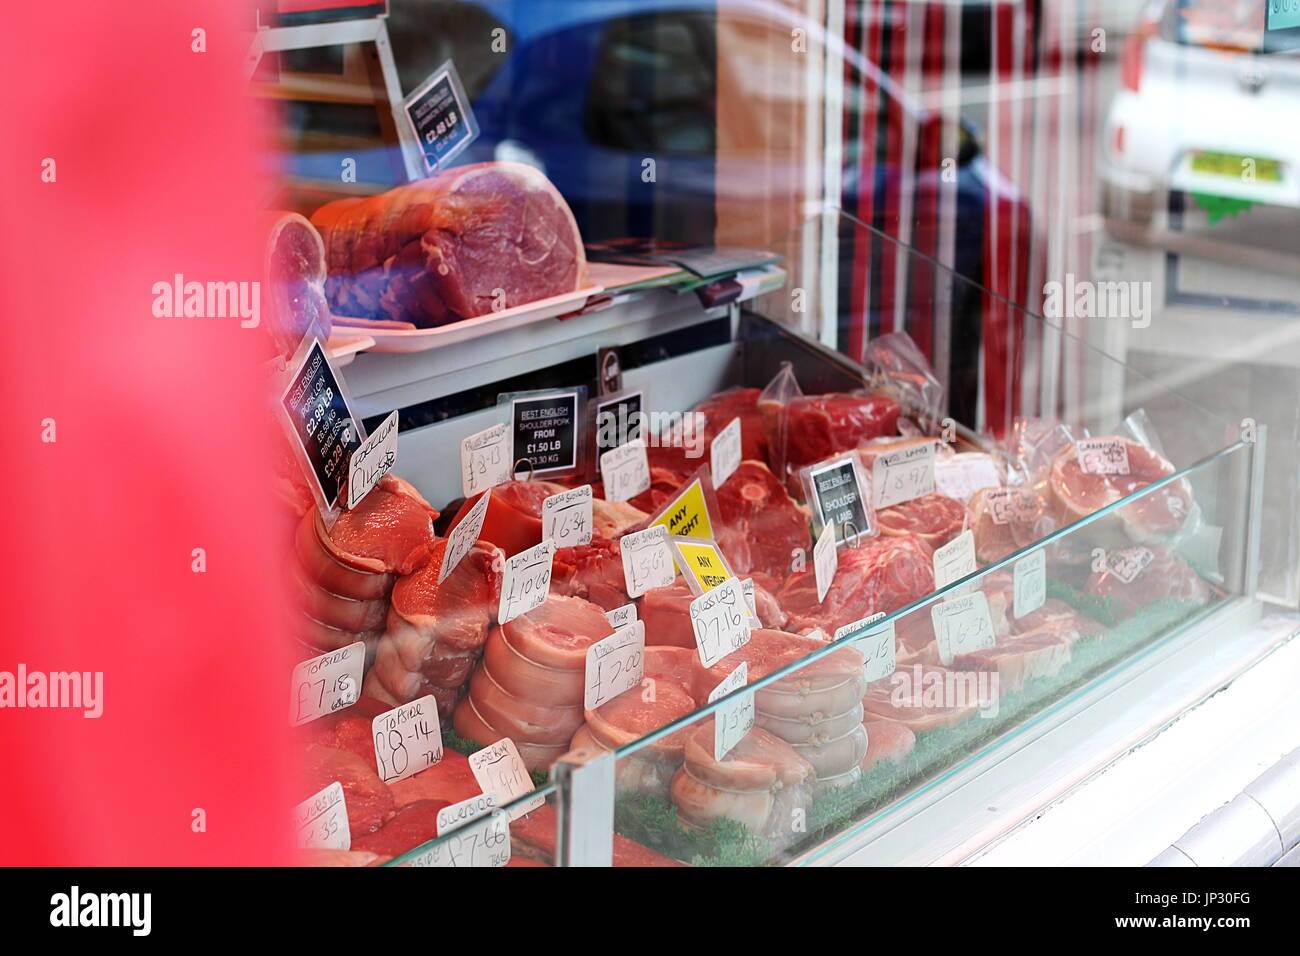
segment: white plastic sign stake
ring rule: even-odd
[[[756,714],[754,693],[745,693],[715,709],[714,716],[714,761],[721,761],[726,755],[754,726]],[[743,661],[709,693],[708,702],[713,703],[748,684],[747,663]]]
[[[509,830],[510,818],[503,811],[495,811],[488,818],[456,830],[427,850],[407,860],[401,865],[413,867],[503,867],[510,861],[511,849]]]
[[[935,604],[931,608],[931,616],[941,662],[945,666],[949,666],[956,657],[993,646],[995,642],[994,633],[986,596],[981,590],[969,595]]]
[[[819,604],[824,601],[835,575],[838,565],[838,551],[836,543],[836,529],[834,525],[826,524],[816,542],[813,549],[814,571]]]
[[[634,687],[639,687],[644,676],[645,658],[645,627],[643,621],[634,621],[615,630],[614,634],[588,646],[585,669],[584,710],[594,710],[615,697]]]
[[[301,662],[294,667],[291,684],[290,726],[297,726],[344,708],[356,702],[360,695],[365,657],[365,643],[358,641],[345,647]]]
[[[1013,578],[1013,616],[1018,619],[1038,609],[1044,604],[1046,596],[1045,551],[1038,550],[1017,561],[1014,567]]]
[[[496,793],[502,806],[536,789],[513,740],[507,737],[487,746],[468,757],[472,773],[484,793]],[[545,797],[539,797],[531,801],[526,801],[510,813],[510,819],[515,820],[545,804]]]
[[[325,788],[301,803],[294,809],[294,822],[297,847],[303,849],[315,848],[347,850],[351,847],[350,829],[342,784],[335,780]]]
[[[752,634],[742,588],[734,577],[691,601],[690,615],[699,656],[704,667],[709,668],[748,642]]]
[[[444,756],[436,698],[429,695],[380,714],[373,718],[371,730],[378,774],[384,783],[392,783],[407,778],[440,762]]]
[[[439,576],[439,584],[450,574],[479,539],[491,498],[490,494],[484,493],[462,520],[451,530],[445,546]]]
[[[742,446],[741,419],[737,416],[721,431],[716,435],[711,444],[710,454],[711,458],[711,471],[714,487],[719,489],[736,470],[741,462]]]
[[[348,474],[347,505],[348,509],[354,508],[392,467],[396,460],[398,432],[398,411],[394,410],[381,424],[357,449],[349,459]]]
[[[605,499],[609,501],[628,501],[650,488],[650,473],[645,442],[640,438],[601,454],[600,459],[600,469],[605,492]]]
[[[481,793],[438,810],[436,819],[437,833],[441,836],[491,814],[499,808],[500,803],[496,793]]]
[[[496,485],[512,479],[512,463],[510,459],[508,427],[504,424],[498,424],[468,437],[461,442],[461,465],[462,491],[465,497],[471,497]]]
[[[934,442],[926,442],[891,452],[878,454],[873,461],[872,472],[872,489],[873,505],[877,510],[935,492],[935,470],[936,446]]]
[[[589,544],[592,539],[593,511],[593,492],[591,484],[587,484],[555,494],[544,499],[542,503],[542,537],[555,541],[557,549]]]
[[[967,529],[947,544],[935,550],[933,557],[933,564],[936,590],[977,571],[978,566],[976,559],[974,538],[972,529]]]
[[[890,676],[896,670],[896,635],[894,623],[892,621],[875,630],[870,630],[852,643],[864,656],[864,676],[868,683]],[[883,611],[869,617],[837,629],[834,636],[836,642],[870,625],[885,616]]]
[[[1114,438],[1081,439],[1076,444],[1076,454],[1081,471],[1090,474],[1103,474],[1128,475],[1130,471],[1127,445],[1122,439]]]
[[[667,529],[659,524],[638,532],[624,535],[619,541],[624,571],[626,589],[629,596],[635,598],[654,588],[671,586],[675,578],[675,569],[667,537]]]
[[[556,546],[554,541],[547,539],[537,545],[507,559],[502,577],[498,617],[498,622],[503,625],[517,617],[538,607],[545,602],[548,595]]]

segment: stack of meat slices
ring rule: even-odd
[[[795,824],[796,811],[806,813],[811,804],[815,773],[812,765],[781,739],[756,726],[719,761],[714,759],[714,721],[708,719],[692,730],[686,739],[683,766],[673,777],[670,793],[681,823],[690,828],[703,828],[715,819],[726,818],[739,822],[753,835],[773,842],[777,847],[793,843],[798,833]]]
[[[374,665],[368,673],[364,687],[366,694],[395,705],[433,694],[442,719],[450,716],[479,657],[497,613],[503,554],[496,546],[478,541],[440,584],[438,579],[447,542],[438,538],[428,562],[413,573],[401,577],[393,588],[386,631],[377,649]]]
[[[605,751],[611,751],[629,744],[674,721],[689,715],[697,706],[684,686],[667,679],[657,679],[652,694],[644,693],[641,687],[634,687],[596,709],[585,712],[585,724],[572,736],[571,749],[590,747]],[[618,760],[616,770],[616,789],[620,792],[651,793],[668,800],[671,779],[682,764],[686,737],[693,728],[687,727],[672,733]]]
[[[546,769],[568,749],[569,742],[584,720],[583,703],[587,647],[614,632],[601,608],[580,598],[551,594],[543,605],[493,630],[486,643],[483,658],[471,677],[469,693],[455,709],[454,728],[462,737],[486,745],[506,737],[513,739],[528,769]]]
[[[860,776],[859,765],[867,751],[867,736],[862,724],[863,710],[860,702],[865,689],[862,654],[852,647],[843,647],[789,674],[755,693],[756,724],[787,743],[813,767],[818,792],[853,783]],[[756,681],[826,646],[814,639],[762,628],[753,632],[749,642],[707,670],[697,663],[692,688],[697,701],[707,701],[708,695],[742,661],[746,662],[749,682]]]
[[[306,511],[297,527],[295,537],[296,566],[291,570],[302,618],[300,640],[317,654],[363,640],[371,660],[387,618],[390,594],[397,576],[411,573],[427,561],[436,540],[432,523],[438,514],[410,484],[392,475],[386,475],[354,509],[342,512],[327,532],[316,508]]]
[[[937,728],[954,726],[974,715],[981,703],[965,690],[969,677],[959,678],[952,671],[935,665],[914,664],[896,671],[892,676],[874,681],[868,685],[862,703],[869,720],[887,720],[906,725],[915,734]]]

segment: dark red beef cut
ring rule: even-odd
[[[434,327],[574,291],[586,281],[586,258],[576,222],[562,196],[538,169],[519,163],[478,163],[451,169],[373,197],[341,199],[324,205],[311,219],[324,240],[327,269],[326,292],[334,314],[411,322],[420,327]]]
[[[767,439],[762,415],[757,404],[762,390],[755,388],[740,388],[722,392],[710,397],[696,406],[695,410],[706,417],[706,446],[736,417],[741,418],[742,459],[767,460]]]
[[[787,484],[793,489],[797,487],[797,469],[850,449],[872,439],[896,434],[900,408],[893,399],[883,396],[832,393],[818,396],[798,396],[786,404],[767,403],[762,407],[770,444],[778,455],[783,444]]]
[[[378,829],[393,815],[395,801],[392,793],[376,773],[373,761],[368,763],[355,753],[317,744],[308,744],[305,754],[305,796],[313,795],[336,781],[342,785],[352,840]]]
[[[716,492],[721,522],[730,528],[748,537],[751,570],[782,580],[788,575],[792,561],[792,551],[802,551],[807,555],[811,548],[809,517],[805,509],[790,498],[780,483],[763,462],[745,460]]]
[[[966,523],[966,509],[960,502],[939,494],[929,494],[888,507],[876,513],[881,535],[894,536],[913,534],[921,538],[933,549],[937,549],[950,541],[962,531]]]

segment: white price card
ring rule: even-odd
[[[441,836],[490,815],[501,807],[496,793],[480,793],[459,802],[443,807],[438,811],[436,819],[437,833]]]
[[[938,493],[968,504],[972,495],[979,490],[1002,485],[1002,479],[996,464],[990,455],[982,453],[963,453],[936,460],[935,469],[935,488]]]
[[[974,538],[972,529],[967,529],[947,544],[935,550],[933,554],[933,564],[936,590],[977,571],[977,566]]]
[[[558,548],[589,544],[592,539],[593,517],[593,492],[591,484],[587,484],[555,494],[544,499],[542,503],[542,538],[553,540]]]
[[[1125,584],[1129,584],[1149,566],[1155,558],[1152,551],[1144,547],[1132,547],[1109,552],[1106,559],[1106,566],[1109,572]]]
[[[501,580],[501,594],[498,612],[498,622],[503,625],[517,617],[540,606],[548,596],[556,547],[554,541],[548,539],[507,559]]]
[[[741,418],[736,417],[716,435],[711,444],[710,453],[711,474],[715,488],[720,488],[740,465],[742,452]]]
[[[875,508],[880,509],[932,493],[935,489],[935,472],[936,446],[934,442],[927,442],[891,452],[878,454],[873,461],[872,472],[872,501]]]
[[[651,481],[645,440],[637,439],[601,454],[599,464],[607,501],[628,501],[650,488]]]
[[[348,509],[354,508],[391,468],[395,462],[398,436],[398,411],[394,410],[366,440],[354,451],[349,460],[347,502]]]
[[[325,788],[301,803],[294,809],[294,823],[297,848],[310,849],[314,848],[348,850],[351,846],[350,830],[344,793],[340,782],[334,781]]]
[[[606,612],[606,616],[610,626],[616,629],[632,624],[638,620],[637,607],[636,603],[630,603]]]
[[[643,621],[634,621],[615,630],[614,634],[588,646],[585,669],[584,710],[594,710],[615,697],[634,687],[639,687],[644,674],[645,660],[645,630]]]
[[[379,714],[372,721],[372,734],[378,774],[385,783],[392,783],[407,778],[440,762],[443,756],[442,738],[436,700],[432,694]]]
[[[1017,561],[1013,573],[1013,616],[1018,619],[1038,609],[1044,604],[1046,597],[1046,570],[1045,551],[1038,550]]]
[[[854,641],[854,646],[864,655],[864,676],[868,683],[890,676],[896,669],[896,634],[893,621],[869,631]],[[884,612],[879,612],[871,616],[835,630],[835,642],[871,625],[885,616]]]
[[[955,657],[994,646],[995,642],[993,627],[986,597],[983,591],[977,591],[969,595],[937,603],[931,607],[931,617],[941,662],[945,666],[950,665]]]
[[[513,740],[506,737],[474,753],[468,758],[472,773],[484,793],[495,793],[502,807],[536,789]],[[533,800],[524,802],[510,813],[510,819],[515,820],[545,804],[545,797],[538,797]]]
[[[754,727],[756,712],[754,693],[745,693],[730,701],[719,706],[714,713],[714,759],[719,762]],[[747,663],[743,661],[709,693],[708,702],[713,703],[748,684]]]
[[[709,668],[748,642],[751,636],[751,628],[742,589],[735,577],[692,600],[690,607],[690,615],[699,656],[704,667]]]
[[[291,683],[290,726],[297,726],[352,705],[360,696],[365,657],[365,643],[359,641],[345,647],[298,663],[294,668]]]
[[[1101,438],[1097,439],[1084,439],[1076,442],[1076,454],[1080,468],[1084,473],[1126,475],[1130,474],[1130,467],[1127,445],[1123,439],[1115,438]]]
[[[638,597],[650,589],[672,585],[676,574],[667,536],[667,529],[661,525],[654,525],[642,531],[623,535],[619,541],[627,592],[630,597]]]
[[[994,524],[1003,525],[1011,522],[1020,523],[1029,523],[1036,520],[1040,511],[1040,503],[1035,491],[1022,488],[1000,488],[984,492],[984,500]]]
[[[466,438],[461,442],[461,467],[462,491],[465,497],[471,497],[496,485],[512,479],[512,463],[510,459],[509,430],[505,424],[498,424]]]
[[[479,539],[492,496],[485,492],[461,521],[451,530],[444,548],[439,577],[439,584],[451,573]]]
[[[511,849],[509,830],[510,818],[502,811],[490,813],[488,818],[454,831],[430,848],[405,861],[402,865],[413,867],[503,867],[510,861]]]
[[[819,603],[824,601],[838,568],[838,551],[836,541],[836,528],[830,524],[826,524],[814,545],[813,554],[814,572]]]

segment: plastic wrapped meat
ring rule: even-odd
[[[1086,516],[1150,484],[1174,473],[1174,466],[1150,448],[1125,438],[1112,437],[1107,440],[1119,443],[1127,455],[1127,472],[1120,474],[1096,474],[1084,471],[1080,463],[1076,443],[1057,455],[1051,466],[1050,487],[1064,524]],[[1136,540],[1145,541],[1173,534],[1181,529],[1191,513],[1193,501],[1190,485],[1185,479],[1179,479],[1170,485],[1149,494],[1120,510],[1119,515],[1127,532]]]
[[[1210,590],[1205,581],[1173,551],[1161,545],[1151,544],[1109,553],[1107,568],[1099,572],[1093,572],[1087,583],[1086,592],[1110,601],[1115,612],[1126,617],[1159,600],[1169,598],[1198,605],[1206,603],[1210,598]]]
[[[1045,537],[1056,529],[1057,523],[1049,512],[1045,495],[1035,489],[1027,487],[1001,487],[980,490],[973,495],[970,503],[971,525],[974,534],[977,559],[983,563],[992,563]]]
[[[1071,658],[1070,643],[1051,628],[1045,628],[1015,635],[993,646],[955,657],[951,667],[958,671],[982,671],[998,674],[1001,692],[1020,690],[1026,681],[1037,678],[1055,676]]]

